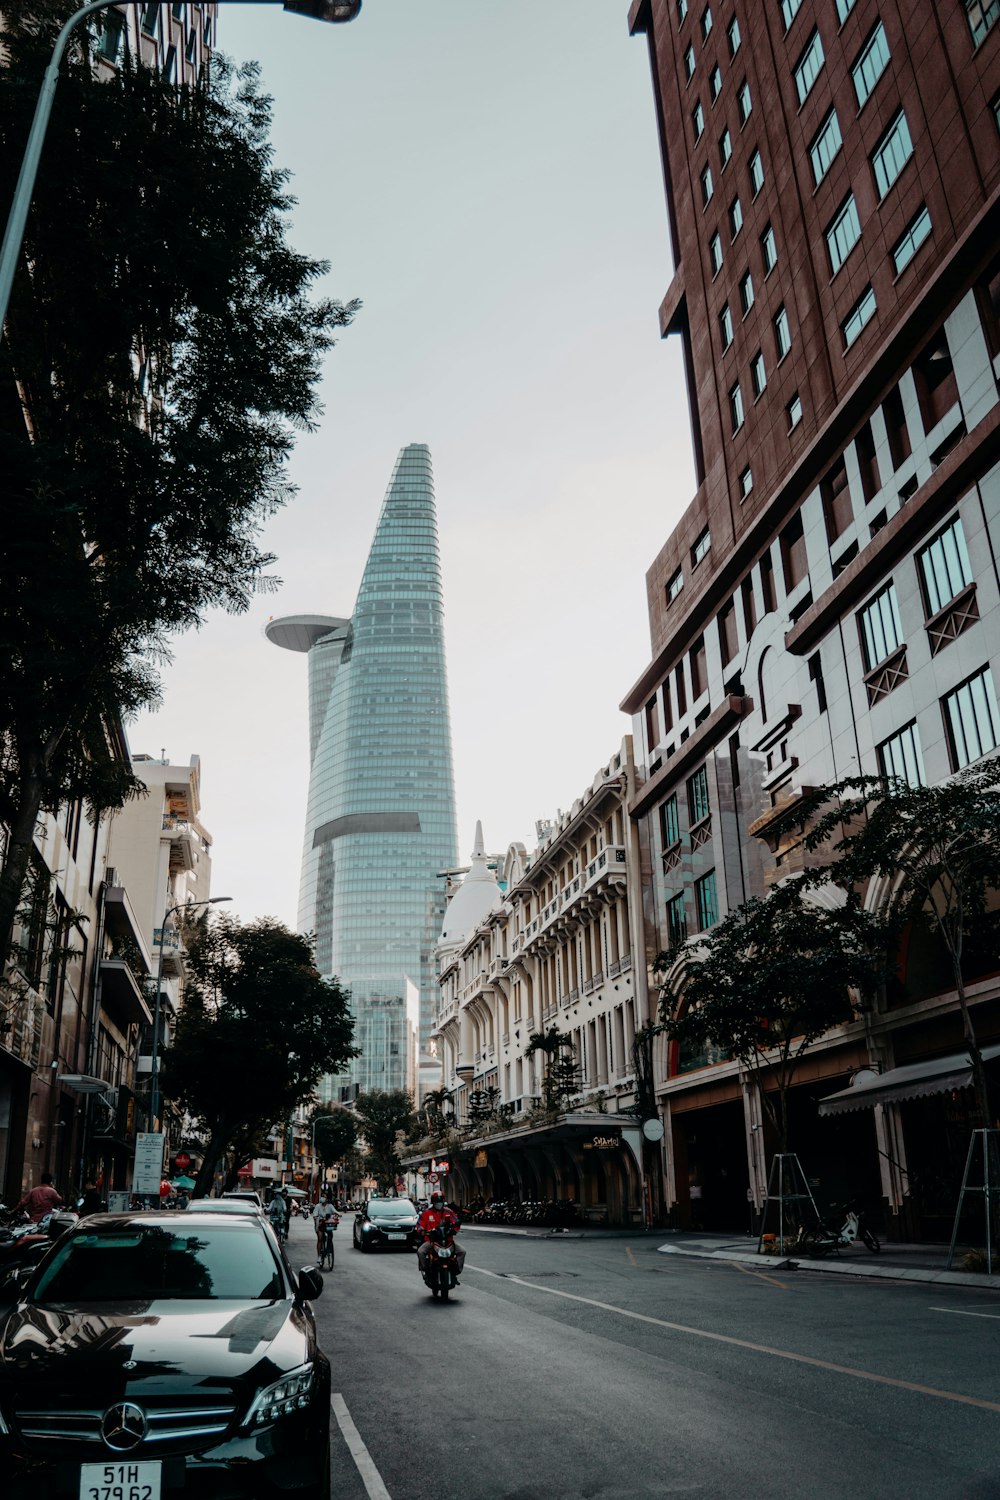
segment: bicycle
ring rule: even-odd
[[[869,1251],[874,1254],[880,1253],[881,1247],[879,1240],[865,1222],[863,1209],[853,1201],[839,1207],[835,1212],[845,1214],[844,1223],[838,1228],[832,1226],[827,1219],[820,1219],[817,1224],[801,1229],[794,1248],[805,1255],[821,1258],[832,1252],[838,1252],[842,1248],[851,1248],[859,1238]]]
[[[323,1224],[320,1254],[320,1269],[332,1271],[334,1267],[335,1255],[333,1237],[335,1225],[331,1219],[326,1219]]]

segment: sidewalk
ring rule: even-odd
[[[988,1275],[957,1270],[966,1252],[964,1247],[956,1247],[953,1270],[947,1271],[948,1247],[924,1244],[884,1243],[880,1254],[874,1255],[862,1246],[841,1250],[821,1259],[807,1258],[794,1255],[757,1255],[755,1240],[748,1236],[739,1239],[719,1234],[680,1232],[669,1235],[665,1243],[658,1246],[659,1253],[752,1264],[761,1269],[786,1269],[822,1274],[846,1275],[875,1279],[904,1280],[934,1284],[967,1286],[1000,1291],[1000,1274]],[[994,1256],[994,1267],[1000,1263],[999,1253]]]

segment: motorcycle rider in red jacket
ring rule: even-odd
[[[430,1251],[429,1234],[441,1224],[453,1235],[462,1227],[459,1218],[447,1204],[440,1192],[433,1192],[430,1207],[422,1212],[418,1221],[418,1230],[424,1237],[417,1251],[418,1266],[422,1276],[426,1274],[428,1257]],[[461,1276],[466,1256],[466,1251],[455,1243],[456,1277]]]

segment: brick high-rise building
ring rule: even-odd
[[[1000,746],[997,674],[1000,669],[1000,323],[1000,5],[990,0],[634,0],[629,24],[648,41],[663,154],[675,274],[659,309],[662,333],[683,339],[698,490],[647,573],[652,659],[622,704],[633,716],[639,789],[630,807],[650,857],[650,951],[702,930],[784,873],[781,849],[767,845],[768,817],[801,791],[863,770],[936,783]],[[962,1046],[954,998],[927,951],[913,941],[898,995],[870,1023],[822,1041],[793,1092],[798,1141],[825,1190],[866,1188],[884,1200],[889,1221],[928,1235],[948,1230],[970,1123],[943,1083]],[[760,1102],[734,1061],[664,1053],[658,1079],[667,1134],[668,1195],[680,1218],[728,1228],[745,1224],[747,1187],[759,1205],[766,1175]],[[983,1044],[1000,1039],[1000,981],[984,973],[974,983],[974,1017]],[[819,1108],[861,1069],[882,1069],[883,1092]],[[896,1069],[926,1064],[918,1100]]]

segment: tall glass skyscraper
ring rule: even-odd
[[[445,911],[444,871],[455,869],[457,854],[451,739],[443,635],[442,589],[431,461],[428,446],[414,443],[401,450],[385,497],[351,619],[298,615],[270,621],[265,632],[274,644],[308,653],[311,764],[299,908],[299,928],[316,934],[317,967],[350,989],[360,1056],[342,1078],[328,1080],[325,1092],[335,1099],[348,1084],[361,1090],[434,1086],[440,1072],[428,1048],[438,995],[433,953]],[[419,1006],[419,1056],[414,1059],[410,1039]]]

